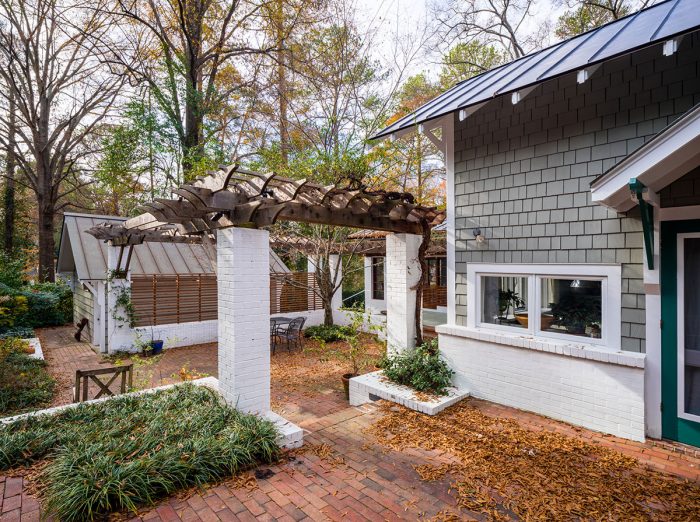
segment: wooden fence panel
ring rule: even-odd
[[[136,319],[136,326],[145,326],[204,321],[217,319],[218,296],[216,276],[211,274],[186,275],[133,275],[131,279],[131,297]],[[297,272],[270,275],[270,314],[319,310],[323,308],[322,302],[313,289],[318,288],[315,273]]]
[[[447,287],[443,286],[427,286],[423,288],[423,308],[431,309],[435,309],[439,306],[447,306]]]
[[[292,272],[281,274],[271,274],[270,281],[270,314],[296,312],[314,310],[319,310],[323,308],[322,302],[316,291],[318,287],[315,273],[301,272]]]

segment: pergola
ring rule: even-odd
[[[390,350],[400,350],[414,345],[417,326],[414,319],[417,286],[421,278],[419,249],[430,228],[444,221],[444,212],[416,204],[412,195],[407,193],[369,190],[353,180],[340,184],[326,186],[306,180],[295,180],[272,174],[260,174],[232,165],[182,185],[173,191],[174,199],[158,199],[146,205],[146,212],[119,225],[105,224],[92,228],[89,233],[110,243],[115,248],[111,267],[118,274],[127,275],[132,248],[147,241],[176,242],[199,242],[211,246],[215,241],[218,289],[219,387],[224,397],[241,410],[276,417],[270,410],[269,275],[269,232],[263,228],[280,221],[291,221],[385,231],[387,258],[387,342]],[[301,431],[296,431],[287,442],[292,445],[300,444]]]

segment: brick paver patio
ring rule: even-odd
[[[311,392],[302,385],[290,387],[288,379],[275,382],[274,364],[291,365],[294,357],[281,353],[273,358],[273,408],[305,429],[305,448],[273,466],[256,470],[258,477],[240,477],[201,491],[194,490],[163,501],[157,507],[144,511],[136,520],[150,521],[283,520],[378,520],[454,519],[457,513],[455,496],[450,491],[450,481],[445,478],[431,482],[422,481],[413,467],[422,464],[439,464],[450,461],[450,456],[417,449],[389,450],[363,432],[383,413],[375,406],[349,407],[338,384],[316,385]],[[523,426],[536,430],[551,430],[613,448],[661,471],[700,481],[700,450],[662,441],[632,442],[578,428],[533,414],[474,399],[467,400],[488,415],[515,419]],[[101,357],[88,351],[90,346],[77,343],[62,328],[40,331],[52,372],[68,374],[82,364],[100,364]],[[40,505],[26,490],[23,476],[0,477],[0,522],[39,520]],[[178,379],[171,376],[186,364],[190,369],[215,375],[216,345],[206,345],[192,348],[171,350],[154,366],[153,381]],[[481,519],[479,515],[460,512],[460,519]]]

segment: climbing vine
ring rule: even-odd
[[[112,310],[112,316],[116,321],[128,323],[130,328],[134,328],[136,325],[137,318],[134,306],[131,299],[131,288],[123,286],[113,286],[112,291],[115,298],[115,305]],[[120,271],[114,270],[109,272],[107,280],[109,284],[115,279],[123,279]]]

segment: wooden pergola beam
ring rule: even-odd
[[[115,245],[132,245],[147,241],[176,242],[200,242],[203,234],[209,236],[217,229],[240,226],[249,227],[269,226],[281,220],[402,233],[423,234],[423,224],[435,225],[443,221],[445,215],[433,208],[416,205],[411,195],[406,193],[367,190],[353,186],[345,188],[286,178],[273,174],[260,174],[242,169],[236,164],[182,185],[173,191],[176,199],[158,199],[145,205],[143,214],[128,220],[122,225],[104,225],[93,228],[89,232],[100,239],[109,240]]]

